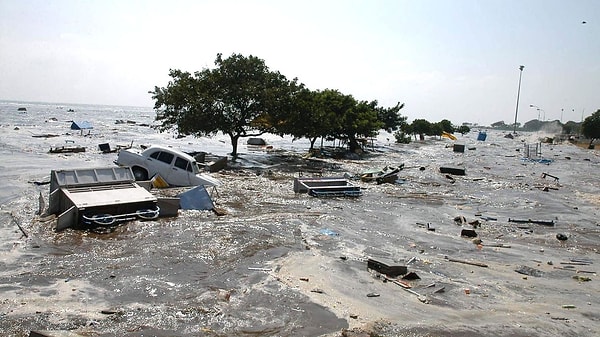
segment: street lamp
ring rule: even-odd
[[[537,118],[539,122],[540,119],[540,110],[542,109],[537,106],[532,104],[530,104],[530,108],[536,108],[536,109],[538,112],[538,116]]]
[[[545,110],[535,105],[531,104],[530,105],[531,108],[536,108],[538,112],[538,120],[540,120],[540,111],[543,112],[543,118],[544,122],[546,120],[545,115]]]
[[[519,77],[518,90],[516,104],[515,117],[514,124],[514,128],[513,133],[516,134],[517,120],[519,104],[520,92],[521,84],[522,72],[524,68],[523,64],[519,66],[520,73]]]

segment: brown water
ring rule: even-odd
[[[242,156],[226,170],[213,174],[223,182],[213,200],[228,213],[222,217],[207,211],[181,211],[177,217],[144,222],[133,221],[104,234],[73,230],[54,233],[52,221],[44,222],[37,215],[39,193],[47,198],[48,186],[30,183],[47,180],[50,169],[109,166],[115,157],[94,151],[68,155],[48,155],[49,144],[71,140],[94,149],[98,143],[159,142],[223,155],[230,149],[223,139],[175,139],[172,135],[158,134],[141,125],[113,125],[114,116],[104,116],[88,137],[69,132],[67,122],[45,122],[55,112],[45,105],[29,109],[27,116],[6,117],[9,108],[3,106],[0,172],[3,181],[0,235],[0,328],[7,336],[27,336],[30,330],[72,330],[92,336],[315,336],[333,334],[363,324],[381,336],[458,335],[483,336],[590,335],[600,327],[597,275],[589,274],[592,282],[576,282],[573,271],[555,268],[572,259],[584,259],[592,263],[578,269],[596,270],[599,233],[598,154],[568,144],[543,146],[542,157],[553,160],[548,164],[520,160],[524,143],[535,142],[540,135],[522,135],[517,139],[507,139],[502,132],[489,132],[486,142],[476,142],[476,132],[458,139],[472,149],[454,153],[449,140],[433,140],[405,145],[389,144],[384,136],[362,160],[337,160],[326,158],[309,162],[299,156],[307,150],[285,138],[271,137],[275,152],[254,151],[242,145]],[[322,167],[326,176],[354,176],[372,167],[406,164],[397,183],[379,185],[352,180],[363,188],[363,196],[356,199],[322,199],[292,193],[292,181],[307,167]],[[428,298],[428,304],[373,277],[366,269],[366,258],[386,259],[404,263],[415,256],[410,268],[422,277],[413,287]],[[455,216],[482,222],[477,230],[484,248],[460,236],[460,231],[470,225],[456,225]],[[468,175],[448,177],[438,171],[440,166],[465,167]],[[446,257],[487,262],[489,268],[479,268],[446,261]],[[542,277],[524,276],[514,271],[521,264],[544,272]],[[555,220],[555,226],[512,223],[508,219]],[[283,261],[303,261],[316,261],[297,270]],[[128,112],[127,118],[152,121],[148,114]],[[52,138],[30,137],[43,132],[60,134]],[[545,172],[560,177],[559,183],[541,176]],[[357,320],[344,313],[350,309],[361,313]],[[95,109],[81,111],[83,118],[94,114]],[[561,232],[568,236],[567,242],[555,239]],[[561,306],[574,303],[576,309],[567,311]],[[370,291],[383,296],[366,299]],[[313,291],[320,279],[322,293]],[[512,248],[484,246],[502,243]],[[427,222],[436,228],[435,232],[426,230]],[[445,293],[432,292],[444,285]],[[297,280],[311,274],[309,282]],[[471,289],[471,296],[465,296],[464,288]]]

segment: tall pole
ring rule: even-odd
[[[524,66],[522,65],[519,66],[520,73],[519,77],[518,90],[516,103],[516,107],[514,124],[514,128],[513,133],[516,134],[517,122],[518,111],[519,105],[520,92],[522,73]]]
[[[538,115],[537,120],[540,121],[540,113],[542,109],[539,107],[535,105],[531,104],[530,103],[530,108],[536,108],[536,109],[538,113]]]

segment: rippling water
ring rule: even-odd
[[[0,245],[0,329],[12,336],[26,336],[29,330],[75,329],[101,336],[315,336],[345,328],[349,323],[260,268],[276,271],[278,259],[291,251],[305,251],[308,244],[338,262],[341,255],[349,257],[345,270],[355,279],[367,273],[359,261],[367,257],[396,258],[423,254],[423,260],[435,261],[440,255],[478,252],[453,232],[457,228],[452,219],[460,212],[472,217],[479,213],[501,219],[484,228],[488,240],[501,237],[517,241],[522,250],[485,252],[486,259],[502,265],[519,260],[541,245],[548,245],[545,258],[588,253],[598,247],[598,154],[568,144],[543,146],[543,157],[553,161],[550,165],[520,160],[524,144],[537,142],[540,134],[524,134],[518,139],[507,139],[502,132],[490,131],[486,142],[477,142],[475,131],[458,139],[468,146],[464,153],[453,152],[447,139],[400,145],[389,142],[390,135],[380,136],[372,154],[366,160],[320,161],[328,175],[353,175],[370,168],[406,164],[401,174],[404,183],[379,185],[360,183],[366,193],[358,200],[323,200],[292,193],[292,180],[305,163],[296,155],[307,151],[309,142],[270,135],[263,136],[277,151],[264,153],[240,143],[240,157],[233,169],[214,174],[224,183],[214,200],[229,213],[221,218],[211,212],[187,211],[174,218],[128,223],[107,234],[70,230],[54,233],[51,222],[37,220],[38,197],[48,197],[48,186],[34,183],[47,181],[51,169],[112,166],[117,154],[101,154],[98,144],[135,145],[158,143],[186,150],[225,155],[232,150],[227,137],[179,138],[170,133],[158,133],[152,128],[154,113],[150,108],[73,105],[0,101]],[[459,310],[475,305],[490,314],[494,303],[531,296],[529,288],[504,286],[500,271],[489,278],[477,280],[477,287],[490,293],[490,299],[473,304],[458,296],[444,305]],[[478,275],[462,275],[463,270],[438,263],[420,265],[425,282],[447,282],[450,294],[456,274],[462,282]],[[537,232],[518,230],[506,218],[556,219],[557,228]],[[439,166],[460,166],[466,168],[468,176],[451,179],[439,172]],[[552,237],[557,230],[571,233],[573,247],[563,251]],[[74,144],[87,147],[85,153],[49,154],[49,148]],[[560,177],[560,188],[544,192],[537,187],[554,183],[540,177],[544,171]],[[69,129],[72,121],[91,121],[94,129],[82,132]],[[451,323],[456,318],[431,306],[434,323],[440,317]],[[568,300],[596,301],[580,291],[566,295]],[[407,312],[404,304],[385,298],[398,313]],[[422,224],[433,223],[439,229],[434,233],[422,229]],[[322,238],[321,230],[334,231],[339,236]],[[341,292],[357,292],[340,284]]]

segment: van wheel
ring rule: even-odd
[[[133,167],[132,170],[134,177],[136,181],[147,181],[148,179],[148,175],[147,171],[139,167]]]

